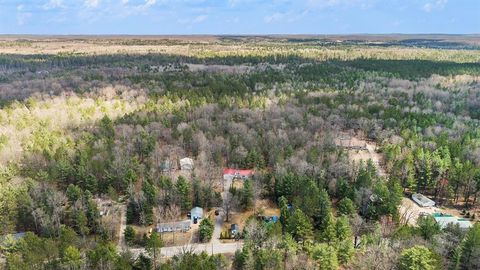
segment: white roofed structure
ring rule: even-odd
[[[190,158],[183,158],[181,159],[180,160],[180,166],[181,170],[192,171],[194,167],[194,163],[192,159]]]
[[[416,202],[419,206],[424,207],[431,207],[435,206],[435,202],[434,201],[419,193],[416,193],[412,195],[412,200]]]
[[[473,226],[471,222],[467,219],[463,218],[458,218],[454,216],[447,214],[438,213],[434,213],[433,216],[436,221],[438,224],[442,229],[446,228],[449,224],[451,224],[455,226],[458,225],[460,229],[467,229]]]
[[[190,230],[190,226],[191,222],[190,220],[186,220],[184,221],[173,222],[165,223],[161,223],[157,224],[156,230],[158,233],[171,232],[185,232]]]
[[[202,219],[203,217],[203,208],[199,207],[195,207],[193,208],[192,208],[190,212],[191,216],[191,220],[193,221],[195,219]]]

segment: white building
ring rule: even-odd
[[[180,166],[181,170],[189,171],[193,170],[194,166],[194,163],[192,159],[190,158],[182,158],[184,159],[180,159]]]
[[[417,193],[412,195],[412,200],[416,202],[419,206],[424,207],[431,207],[435,206],[435,202],[432,200],[431,200],[425,196],[419,193]]]
[[[433,216],[437,223],[442,229],[446,228],[449,224],[456,225],[458,225],[460,229],[467,229],[471,227],[472,227],[472,223],[467,219],[463,218],[458,218],[454,216],[446,214],[438,213],[434,213]]]
[[[192,222],[195,219],[202,219],[203,217],[203,208],[199,207],[196,207],[192,208],[190,212]]]

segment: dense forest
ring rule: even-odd
[[[293,40],[231,37],[205,42],[161,40],[90,40],[91,46],[125,47],[126,52],[98,53],[89,52],[10,53],[11,47],[36,49],[40,42],[61,46],[71,40],[0,42],[0,95],[0,267],[11,269],[402,269],[480,269],[480,227],[477,223],[480,191],[480,51],[471,45],[445,44],[434,40],[398,41],[379,46],[363,42],[340,42],[307,39]],[[233,254],[211,254],[187,249],[171,257],[160,257],[163,242],[158,233],[140,235],[133,228],[154,226],[161,221],[173,221],[197,206],[208,209],[242,212],[254,209],[259,200],[271,201],[280,210],[279,223],[266,224],[250,216],[241,230],[241,247]],[[415,224],[410,224],[401,210],[403,199],[416,192],[426,195],[444,209],[453,209],[472,221],[473,226],[466,230],[456,226],[440,227],[431,216],[420,216]],[[378,164],[372,160],[353,161],[349,150],[338,142],[344,134],[376,144],[375,151],[383,157]],[[254,169],[256,174],[239,188],[231,187],[227,197],[222,196],[222,168]],[[106,218],[101,214],[104,200],[126,210],[127,229],[119,233],[118,217]],[[189,176],[174,173],[178,160],[185,157],[194,159],[195,168]],[[209,242],[214,225],[208,218],[200,224],[200,242]],[[139,255],[128,248],[118,249],[119,234],[124,235],[129,247],[145,250]],[[128,53],[132,46],[148,48],[142,52]],[[166,53],[148,51],[150,47],[158,47]]]

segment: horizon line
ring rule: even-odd
[[[0,37],[11,36],[28,36],[51,37],[60,36],[58,37],[79,36],[91,36],[95,37],[104,36],[119,37],[117,36],[148,37],[174,37],[195,36],[202,37],[200,36],[215,37],[222,36],[263,37],[301,36],[309,36],[313,37],[320,36],[354,36],[358,35],[363,36],[390,36],[401,35],[410,36],[414,35],[433,36],[437,35],[444,36],[480,36],[480,33],[404,33],[400,32],[384,33],[376,33],[360,32],[358,33],[330,33],[326,34],[318,33],[312,34],[314,33],[274,33],[266,34],[255,33],[245,34],[225,33],[213,34],[209,33],[201,34],[119,34],[115,33],[107,34],[99,34],[81,33],[69,34],[40,34],[18,33],[12,34],[0,33]]]

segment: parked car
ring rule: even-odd
[[[214,213],[216,217],[217,216],[218,216],[220,212],[219,208],[218,210],[217,208]]]
[[[231,236],[237,236],[235,235],[239,232],[239,228],[237,224],[231,224],[230,231]]]
[[[194,217],[193,222],[195,224],[199,223],[198,222],[198,218],[196,217]]]

